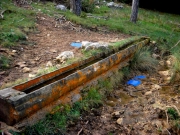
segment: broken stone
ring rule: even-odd
[[[66,11],[68,9],[63,5],[60,4],[56,6],[56,9],[63,10],[61,11]]]
[[[123,123],[123,118],[119,118],[117,121],[117,124],[122,125]]]
[[[51,61],[48,61],[46,65],[46,67],[52,67],[53,65]]]
[[[71,100],[72,100],[72,103],[74,103],[82,99],[81,95],[79,94],[77,94],[73,96]]]
[[[159,71],[158,73],[163,76],[170,76],[171,75],[171,71],[169,70],[165,70],[167,71]]]
[[[12,50],[13,54],[14,53],[18,52],[16,50]]]
[[[56,53],[57,51],[58,50],[52,49],[51,48],[50,52]]]
[[[62,52],[59,56],[56,57],[56,61],[63,63],[67,60],[71,58],[74,58],[74,53],[71,51],[66,51]]]
[[[152,95],[152,91],[149,91],[145,93],[145,96],[149,96]]]
[[[116,118],[120,116],[120,112],[118,111],[114,112],[112,114],[113,119],[114,118]]]
[[[152,41],[152,44],[156,44],[156,41]]]
[[[159,64],[162,66],[164,66],[164,64],[165,66],[164,61],[160,61]]]
[[[163,88],[159,85],[157,84],[156,84],[155,84],[151,86],[151,89],[154,90],[159,90]]]
[[[26,73],[31,71],[31,69],[27,67],[24,67],[22,71],[24,72],[22,73]]]
[[[14,66],[19,66],[21,68],[26,67],[26,63],[25,65],[26,62],[19,62]]]
[[[33,78],[37,75],[34,74],[29,74],[29,78]]]

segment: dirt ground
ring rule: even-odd
[[[177,87],[170,86],[163,81],[162,76],[156,73],[151,74],[143,74],[147,77],[142,80],[142,84],[137,87],[127,86],[126,84],[117,86],[102,106],[98,108],[94,108],[88,112],[84,112],[78,121],[72,123],[68,126],[66,135],[160,135],[158,134],[167,135],[176,135],[180,134],[180,131],[170,125],[172,121],[166,117],[165,108],[168,106],[174,105],[175,107],[180,108],[180,94]],[[106,32],[84,29],[83,28],[79,31],[68,27],[64,27],[59,24],[60,28],[56,25],[56,21],[52,18],[40,14],[37,18],[37,27],[38,31],[36,33],[28,35],[28,45],[19,44],[19,45],[11,49],[0,48],[1,52],[12,56],[12,63],[9,69],[0,72],[0,85],[2,85],[20,78],[29,78],[29,74],[35,74],[38,69],[45,67],[50,60],[54,65],[53,61],[62,51],[73,51],[76,57],[82,57],[81,51],[69,45],[71,43],[77,41],[96,41],[111,42],[120,40],[131,36],[118,33]],[[30,71],[23,73],[24,66],[30,68]]]
[[[141,80],[143,82],[139,86],[135,87],[126,85],[126,82],[122,85],[117,86],[101,107],[92,109],[88,112],[84,112],[80,119],[76,122],[69,125],[66,135],[76,135],[74,134],[81,135],[180,135],[180,130],[174,125],[174,121],[165,113],[170,105],[175,107],[180,108],[180,103],[179,105],[180,97],[180,93],[178,92],[178,88],[165,84],[163,80],[161,75],[156,74],[149,74],[141,73],[147,77]]]
[[[14,81],[20,78],[28,78],[30,73],[31,74],[36,74],[37,70],[41,68],[45,68],[47,63],[47,62],[51,61],[52,64],[54,62],[53,61],[61,52],[66,51],[73,51],[76,58],[77,57],[81,57],[82,55],[81,51],[76,48],[69,45],[73,42],[90,41],[95,42],[99,41],[106,42],[112,42],[120,40],[128,37],[130,36],[119,33],[106,32],[96,31],[96,29],[92,30],[84,29],[79,26],[77,26],[72,29],[71,25],[67,22],[63,22],[62,24],[58,23],[55,19],[41,14],[37,16],[37,29],[36,33],[28,35],[28,41],[23,44],[27,44],[28,45],[19,44],[18,46],[11,48],[13,49],[0,48],[0,52],[3,53],[10,55],[12,63],[11,62],[10,68],[4,71],[0,71],[0,85],[2,85],[9,82]],[[23,68],[25,67],[30,68],[30,70],[25,73],[23,73]]]

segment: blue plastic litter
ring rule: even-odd
[[[78,48],[79,48],[83,45],[79,42],[73,42],[72,41],[71,46]]]
[[[143,79],[147,77],[143,75],[139,75],[139,76],[134,77],[134,79]]]
[[[137,86],[141,84],[141,81],[139,80],[132,80],[134,79],[127,81],[127,84],[130,85]]]

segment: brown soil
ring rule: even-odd
[[[142,80],[142,84],[136,87],[126,85],[125,81],[123,86],[117,86],[111,94],[105,101],[101,107],[97,108],[93,108],[88,112],[84,112],[83,114],[77,122],[70,122],[70,125],[68,126],[66,135],[74,135],[79,133],[81,135],[171,135],[180,135],[180,130],[174,125],[174,121],[170,117],[166,115],[165,111],[168,111],[166,107],[174,105],[175,107],[180,108],[180,103],[179,105],[180,97],[180,92],[175,87],[167,85],[159,85],[163,83],[162,76],[155,74],[145,74],[146,78]],[[154,88],[158,85],[161,87]]]
[[[91,42],[99,41],[108,42],[117,41],[128,37],[130,36],[119,33],[106,32],[94,31],[97,29],[92,30],[80,28],[81,31],[77,31],[77,29],[71,29],[70,24],[69,26],[67,25],[58,23],[58,26],[56,20],[47,16],[41,14],[37,16],[37,27],[38,31],[36,33],[28,35],[28,41],[25,43],[29,45],[27,45],[19,44],[18,46],[14,47],[11,49],[0,48],[0,52],[7,54],[11,56],[11,60],[12,62],[10,68],[4,71],[0,71],[0,86],[7,83],[14,81],[20,78],[26,78],[31,79],[28,77],[30,73],[35,74],[36,74],[38,69],[45,68],[48,61],[51,61],[53,64],[53,61],[58,55],[59,54],[64,51],[73,51],[76,58],[77,57],[82,57],[82,55],[81,50],[79,50],[71,46],[70,43],[78,41],[93,41]],[[27,73],[23,73],[23,68],[24,66],[29,68],[30,68],[31,71]],[[21,63],[20,65],[25,65],[22,67],[19,66],[19,63]],[[14,52],[13,54],[12,50],[16,50],[15,54]],[[79,26],[75,27],[79,28]]]

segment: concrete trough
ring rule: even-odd
[[[143,46],[149,43],[151,39],[142,37],[134,44],[129,43],[124,45],[123,47],[114,49],[98,54],[87,59],[82,61],[76,62],[70,65],[47,74],[36,78],[22,84],[12,87],[0,90],[0,121],[3,121],[9,125],[13,125],[39,111],[43,108],[51,105],[58,100],[59,103],[74,102],[73,95],[81,92],[76,88],[82,87],[91,82],[94,78],[101,77],[101,75],[106,73],[114,68],[120,67],[118,66],[124,64],[123,63],[127,62],[132,58],[134,53]],[[68,96],[69,94],[68,98],[64,98]]]

